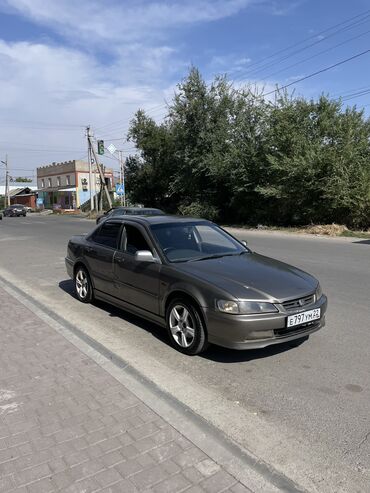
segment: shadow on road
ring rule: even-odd
[[[291,350],[298,347],[308,339],[308,335],[304,338],[293,341],[279,344],[260,349],[236,350],[228,349],[213,345],[211,345],[207,351],[199,356],[212,361],[223,363],[235,363],[246,362],[270,357]]]
[[[166,331],[162,327],[124,310],[108,303],[98,300],[94,300],[93,305],[102,310],[108,313],[109,317],[119,318],[126,322],[127,322],[145,330],[161,341],[170,346]],[[59,287],[65,292],[75,299],[77,300],[74,287],[74,282],[70,279],[59,282]]]
[[[370,240],[361,240],[352,242],[354,244],[366,244],[370,245]]]
[[[293,349],[297,347],[307,340],[308,336],[297,340],[279,344],[262,349],[238,350],[234,350],[212,345],[203,353],[198,356],[211,361],[222,363],[232,363],[245,362],[270,357]],[[108,313],[110,317],[118,318],[124,321],[134,325],[146,331],[166,345],[171,347],[167,332],[163,327],[109,304],[96,299],[93,303],[96,307]],[[59,287],[73,298],[77,300],[75,293],[73,280],[70,279],[59,282]]]
[[[75,292],[73,280],[69,279],[68,280],[64,280],[59,282],[59,287],[65,292],[70,295],[74,298],[77,299]]]

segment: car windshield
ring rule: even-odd
[[[217,258],[234,255],[239,255],[250,251],[236,240],[214,224],[202,222],[181,223],[158,224],[150,226],[152,231],[167,259],[171,262],[199,261],[207,259]]]

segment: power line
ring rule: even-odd
[[[339,99],[344,102],[352,99],[366,95],[370,93],[370,88],[367,90],[361,91],[356,93],[350,94],[344,97],[338,98]]]
[[[128,118],[124,119],[121,119],[114,122],[109,123],[105,125],[95,128],[95,132],[97,130],[106,129],[106,128],[119,123],[121,124],[116,127],[112,128],[111,127],[109,131],[113,131],[118,129],[122,127],[123,125],[128,123],[132,118]],[[147,109],[142,108],[144,110],[146,114],[150,114],[151,112],[156,110],[160,108],[164,108],[167,107],[167,103],[163,104],[162,104],[151,107]],[[103,137],[106,134],[102,134]]]
[[[327,67],[326,67],[308,75],[300,78],[292,82],[287,84],[267,93],[262,94],[261,97],[267,96],[285,89],[291,86],[320,74],[346,63],[352,60],[360,57],[370,52],[370,49],[367,49],[367,50],[340,61]]]
[[[336,35],[339,33],[362,24],[364,20],[367,20],[370,16],[370,8],[364,12],[339,23],[301,41],[299,41],[283,49],[278,51],[267,57],[251,64],[246,72],[244,72],[233,80],[238,80],[267,68],[283,61],[294,55],[299,53]],[[267,60],[269,60],[283,53],[292,49],[295,50],[291,53],[268,64],[249,70],[254,66],[263,64]],[[338,27],[348,23],[362,16],[363,18],[336,31],[328,36],[318,39],[316,38]],[[296,47],[312,39],[317,40],[308,45],[297,50]]]
[[[75,132],[77,128],[81,128],[81,125],[69,126],[57,126],[46,122],[44,123],[30,125],[26,123],[6,121],[7,122],[0,122],[0,126],[4,127],[25,128],[25,129],[38,130],[43,129],[41,130],[58,131],[71,131]]]
[[[330,95],[333,97],[345,97],[345,96],[358,91],[370,89],[370,87],[368,86],[362,86],[360,87],[349,89],[343,93],[342,92],[338,93],[334,93]]]
[[[79,153],[84,152],[80,149],[37,149],[21,147],[12,147],[6,146],[7,150],[14,152],[22,152],[51,153]]]
[[[369,33],[370,29],[358,35],[348,39],[331,47],[328,48],[297,62],[265,76],[265,80],[270,78],[271,77],[287,70],[298,65],[330,51],[336,48],[346,44],[349,42],[359,38]]]

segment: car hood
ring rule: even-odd
[[[177,264],[178,270],[212,284],[223,290],[228,292],[236,298],[243,299],[253,299],[275,301],[284,301],[288,299],[303,297],[311,293],[316,289],[317,281],[314,277],[297,268],[271,258],[254,253],[250,253],[239,256],[226,256],[221,258],[182,263]]]

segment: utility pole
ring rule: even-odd
[[[4,202],[6,206],[10,206],[10,196],[9,181],[8,162],[8,156],[6,153],[6,156],[5,161],[1,161],[5,166],[5,198]]]
[[[88,148],[88,153],[89,173],[89,180],[90,200],[90,207],[91,213],[94,209],[94,199],[92,185],[93,185],[92,176],[92,151],[91,147],[92,147],[91,141],[90,130],[90,126],[86,126],[86,133]]]
[[[89,143],[90,149],[99,173],[100,179],[104,189],[108,203],[110,209],[112,206],[111,198],[110,196],[108,188],[105,182],[105,178],[99,162],[98,157],[92,142],[90,132],[88,132],[87,138]]]
[[[122,151],[120,150],[118,151],[119,155],[120,175],[120,184],[123,185],[124,194],[120,195],[120,197],[121,207],[122,205],[126,206],[126,197],[125,180],[124,167],[124,163],[122,157]]]

